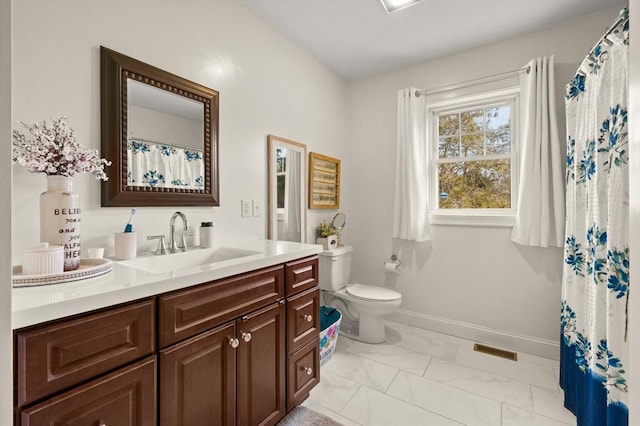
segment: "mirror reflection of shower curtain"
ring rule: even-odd
[[[127,164],[128,168],[127,179],[127,186],[134,186],[188,189],[202,190],[204,186],[204,166],[203,151],[195,149],[139,139],[130,139],[127,148]]]
[[[285,188],[285,198],[284,219],[283,230],[287,235],[301,233],[301,195],[302,191],[301,184],[301,157],[300,153],[290,149],[287,150]]]

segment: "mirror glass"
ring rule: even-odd
[[[114,163],[107,170],[110,179],[102,184],[102,206],[219,206],[218,160],[217,153],[218,125],[218,92],[214,90],[101,46],[101,115],[102,155]]]
[[[339,232],[343,230],[346,223],[346,215],[343,213],[337,213],[333,218],[331,224],[331,226]]]
[[[204,182],[204,103],[128,78],[127,83],[127,133],[128,137],[127,156],[127,186],[179,188],[200,190]]]
[[[340,247],[343,245],[341,239],[341,233],[343,230],[346,224],[346,215],[343,213],[338,213],[334,215],[334,216],[331,223],[331,227],[335,229],[337,232],[338,246]]]
[[[268,183],[269,214],[268,237],[273,240],[280,240],[302,242],[306,242],[306,145],[272,135],[268,135],[268,172],[269,176]]]

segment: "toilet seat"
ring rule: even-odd
[[[346,286],[346,292],[347,294],[357,299],[374,302],[386,302],[400,300],[401,298],[401,294],[393,290],[378,286],[367,285],[356,283]]]

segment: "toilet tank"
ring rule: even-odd
[[[328,250],[319,253],[319,285],[320,289],[331,291],[337,290],[345,286],[349,283],[351,266],[351,261],[352,247],[345,246],[334,249]]]

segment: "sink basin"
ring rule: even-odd
[[[134,259],[120,262],[120,264],[151,273],[162,273],[181,270],[192,269],[254,255],[262,253],[258,251],[226,247],[221,247],[212,249],[195,249],[182,253],[163,255],[158,256],[152,255],[138,257]]]

